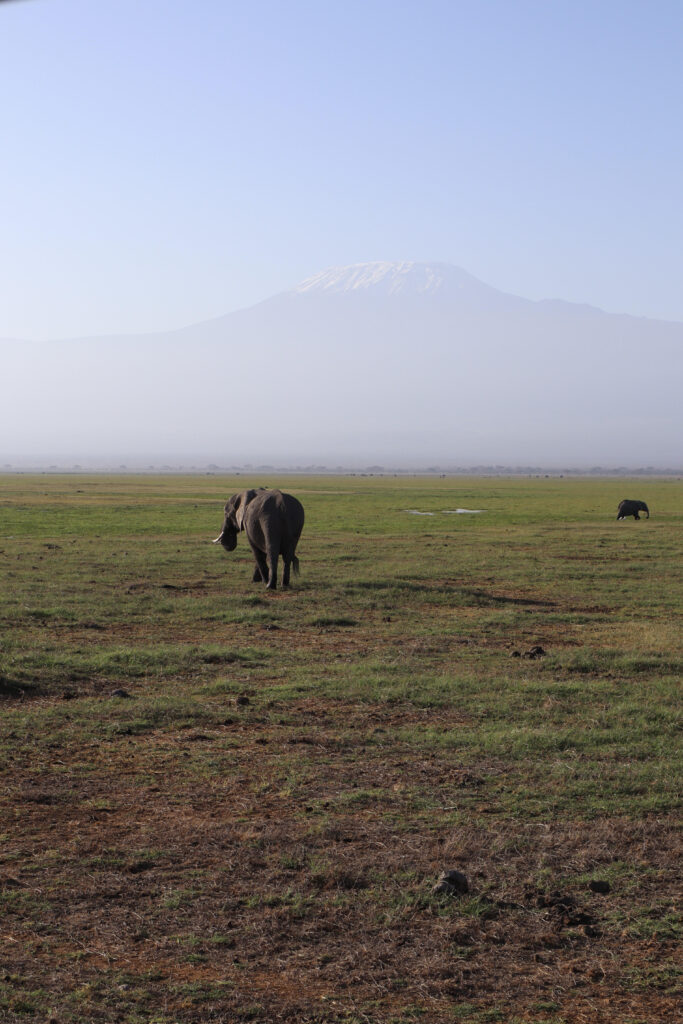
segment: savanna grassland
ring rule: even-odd
[[[221,1021],[405,1024],[416,1021],[649,1024],[675,1019],[681,996],[680,743],[682,482],[675,480],[334,477],[273,478],[259,473],[254,478],[9,475],[0,478],[0,1021],[160,1024]],[[220,530],[223,502],[235,489],[278,484],[301,499],[308,515],[299,549],[301,572],[290,591],[270,593],[251,582],[251,555],[243,536],[230,556],[209,542]],[[643,498],[652,509],[650,521],[614,521],[623,497]],[[457,870],[467,877],[467,892],[432,892],[443,870]],[[459,507],[485,510],[477,515],[444,514]]]

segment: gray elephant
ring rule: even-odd
[[[266,582],[268,589],[276,589],[278,559],[281,555],[284,563],[282,582],[283,587],[289,586],[291,566],[298,575],[300,562],[294,553],[304,525],[304,509],[297,499],[280,491],[260,488],[248,490],[232,495],[224,507],[225,516],[222,531],[213,543],[219,543],[228,551],[235,550],[238,532],[245,531],[256,561],[256,565],[253,577],[254,582]]]
[[[649,511],[648,506],[644,502],[637,500],[622,500],[618,507],[618,511],[617,520],[621,520],[628,516],[633,515],[635,520],[640,520],[639,512],[642,511],[646,513],[646,516],[649,520]]]

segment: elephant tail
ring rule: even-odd
[[[292,567],[294,574],[298,576],[300,573],[299,563],[299,559],[294,555],[292,558]]]

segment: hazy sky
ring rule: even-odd
[[[493,286],[531,298],[560,297],[617,311],[682,321],[683,155],[683,3],[679,0],[229,0],[26,0],[0,4],[0,218],[2,223],[0,337],[37,338],[168,329],[210,318],[260,300],[327,266],[370,260],[440,260],[461,266]]]

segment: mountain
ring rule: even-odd
[[[295,294],[304,295],[361,295],[379,297],[389,296],[402,298],[422,296],[431,301],[435,299],[482,309],[486,308],[517,307],[526,301],[492,288],[460,268],[440,263],[400,262],[396,263],[376,262],[328,269],[307,279],[293,289]]]
[[[0,411],[0,463],[35,454],[49,459],[210,460],[224,466],[254,462],[278,464],[326,463],[407,465],[497,463],[559,465],[681,465],[683,426],[680,397],[683,324],[608,314],[594,308],[555,300],[536,302],[495,290],[457,267],[436,263],[364,263],[328,269],[259,304],[207,322],[158,335],[3,344],[3,363],[13,383]]]

